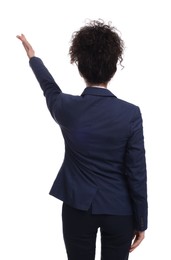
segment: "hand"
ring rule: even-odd
[[[32,47],[28,41],[27,41],[26,37],[22,34],[20,35],[15,36],[20,40],[21,40],[22,43],[26,51],[28,57],[31,58],[35,56],[35,53]]]
[[[143,231],[136,231],[134,236],[132,246],[131,244],[130,252],[131,252],[140,245],[140,244],[144,238],[145,236],[145,232]]]

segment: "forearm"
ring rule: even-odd
[[[46,102],[49,110],[53,118],[56,120],[56,114],[55,116],[56,111],[59,111],[61,107],[61,99],[60,99],[62,91],[56,83],[52,76],[47,69],[40,58],[36,57],[32,57],[29,62],[30,65],[43,91],[44,95],[46,98]]]
[[[51,90],[55,91],[56,94],[59,93],[57,94],[61,93],[61,89],[59,87],[56,83],[52,76],[48,70],[45,66],[40,58],[36,57],[32,57],[29,61],[30,66],[32,69],[43,91],[45,96],[48,91]]]
[[[134,214],[135,222],[135,227],[137,231],[143,231],[147,229],[147,215],[148,211],[147,196],[147,178],[146,163],[144,146],[142,141],[141,145],[137,146],[135,150],[133,151],[132,149],[132,156],[130,166],[130,168],[128,163],[127,166],[127,175],[128,185],[130,193],[132,204]],[[133,157],[137,159],[133,162]],[[133,155],[135,151],[136,155]]]
[[[133,211],[135,224],[135,230],[138,231],[143,231],[147,229],[148,223],[147,217],[148,215],[147,193],[147,187],[145,179],[144,182],[140,183],[141,182],[132,181],[134,182],[133,184],[131,180],[129,180],[128,183],[129,188],[131,197]]]

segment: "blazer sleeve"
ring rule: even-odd
[[[30,66],[32,69],[39,83],[41,88],[43,91],[44,95],[46,98],[47,105],[52,116],[56,121],[55,115],[55,111],[57,110],[60,110],[61,102],[61,101],[60,97],[62,92],[61,90],[46,67],[45,66],[40,58],[36,57],[32,57],[29,61]]]
[[[126,157],[125,163],[126,165],[126,174],[128,182],[128,185],[131,196],[135,221],[135,229],[138,231],[143,231],[147,229],[147,214],[148,210],[147,197],[147,180],[146,163],[145,154],[144,141],[143,130],[142,119],[140,110],[137,106],[133,119],[131,123],[131,132],[130,137],[127,144]]]

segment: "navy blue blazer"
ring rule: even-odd
[[[65,155],[64,160],[52,187],[49,193],[73,207],[83,210],[88,210],[91,205],[93,214],[134,215],[136,229],[143,232],[147,227],[147,199],[146,168],[144,142],[143,134],[142,119],[139,107],[119,99],[107,89],[92,87],[87,87],[80,96],[76,96],[63,93],[41,60],[36,57],[30,58],[30,65],[44,93],[50,113],[61,129],[65,143]]]

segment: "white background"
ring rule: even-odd
[[[0,259],[5,260],[15,259],[20,260],[48,260],[67,260],[62,234],[61,219],[61,202],[52,197],[48,194],[63,159],[64,149],[63,142],[60,131],[48,112],[42,92],[28,64],[28,59],[20,42],[15,38],[17,34],[24,33],[35,49],[37,56],[40,56],[64,92],[80,95],[84,88],[84,82],[79,76],[76,66],[70,65],[68,51],[72,32],[83,26],[86,18],[95,19],[101,18],[110,22],[120,30],[126,46],[124,58],[124,71],[119,67],[116,75],[109,85],[109,89],[119,97],[140,106],[143,115],[148,174],[149,206],[149,227],[142,245],[130,255],[130,260],[158,259],[169,259],[170,247],[171,218],[170,201],[171,194],[170,181],[170,135],[171,131],[170,120],[170,94],[169,90],[171,82],[170,75],[171,45],[170,28],[171,21],[170,14],[170,1],[162,0],[107,0],[103,1],[95,0],[77,1],[37,0],[0,0],[0,22],[1,26],[0,47],[0,199]],[[100,259],[100,246],[98,233],[96,259]]]

